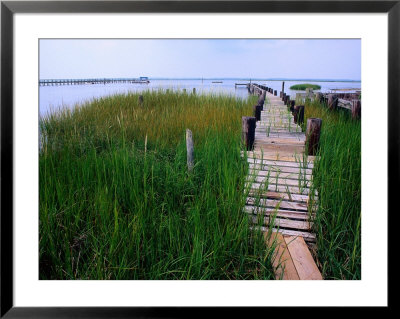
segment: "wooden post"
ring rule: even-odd
[[[280,98],[282,98],[282,93],[284,92],[280,91]]]
[[[312,156],[316,155],[317,150],[319,145],[320,136],[322,123],[322,119],[316,118],[310,118],[307,120],[306,139],[307,155],[311,155]]]
[[[138,102],[139,106],[143,106],[143,100],[144,102],[143,95],[139,95],[138,100]]]
[[[284,102],[285,105],[287,105],[290,98],[290,96],[289,95],[285,95]]]
[[[328,109],[332,110],[336,109],[338,104],[338,100],[337,96],[333,94],[329,94],[328,97]]]
[[[282,85],[282,92],[284,92],[284,88],[285,82],[283,80]]]
[[[258,104],[253,106],[253,112],[254,116],[256,119],[256,121],[260,121],[261,117],[261,113],[263,106],[260,104]]]
[[[361,101],[359,100],[352,100],[352,109],[351,107],[352,117],[353,119],[357,119],[361,118]]]
[[[260,95],[258,100],[258,104],[262,106],[260,107],[263,107],[265,101],[265,97],[266,93],[265,92],[267,91],[263,91],[261,95]]]
[[[194,150],[193,139],[191,130],[187,129],[186,130],[186,137],[187,155],[187,164],[188,170],[190,173],[193,169],[194,163]]]
[[[295,105],[293,110],[294,122],[295,123],[300,125],[301,124],[304,122],[304,110],[305,106],[303,105]]]
[[[289,103],[289,109],[292,113],[294,111],[295,101],[296,100],[290,100]]]
[[[196,88],[193,88],[193,94],[196,94]]]
[[[274,96],[277,96],[277,90],[274,90]]]
[[[246,150],[251,150],[253,149],[255,136],[256,118],[254,117],[242,117],[242,140],[246,148]]]

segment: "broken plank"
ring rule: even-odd
[[[295,266],[300,279],[303,280],[322,280],[322,276],[303,238],[299,237],[289,236],[284,238],[286,244]]]
[[[265,233],[264,237],[269,246],[274,248],[274,252],[272,256],[272,265],[274,269],[275,277],[278,280],[299,280],[299,277],[297,273],[296,269],[292,260],[285,241],[283,237],[280,233],[270,233],[272,234]]]

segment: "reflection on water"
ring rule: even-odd
[[[140,92],[144,90],[170,89],[177,90],[181,90],[186,89],[189,94],[196,87],[196,94],[219,93],[234,95],[241,98],[247,98],[248,94],[246,87],[242,86],[235,87],[235,83],[248,83],[248,80],[199,80],[150,80],[149,84],[118,83],[102,84],[72,85],[48,86],[40,86],[39,97],[40,102],[39,109],[39,114],[42,116],[52,110],[62,107],[73,107],[86,101],[89,101],[95,98],[105,96],[116,94],[122,94],[130,92]],[[301,81],[285,81],[285,92],[294,98],[297,91],[293,91],[289,89],[293,84],[309,83],[316,84],[321,86],[321,92],[331,92],[331,90],[348,88],[353,89],[361,89],[361,82],[323,82]],[[254,81],[254,82],[268,86],[279,92],[282,88],[282,81]]]

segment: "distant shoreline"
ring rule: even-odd
[[[149,77],[149,80],[204,80],[208,81],[219,80],[226,80],[255,81],[282,81],[295,82],[299,81],[318,82],[357,82],[361,83],[361,80],[338,79],[302,79],[276,78],[223,78],[155,78]]]
[[[314,82],[346,82],[361,83],[361,80],[339,79],[302,79],[280,78],[170,78],[152,77],[148,77],[149,80],[182,80],[215,81],[227,80],[230,81],[278,81],[297,82],[301,81]],[[120,77],[99,77],[102,79],[124,79],[126,78]],[[62,78],[54,78],[51,80],[65,80]],[[40,78],[40,81],[47,80],[50,78]],[[76,78],[76,80],[85,79],[83,78]]]

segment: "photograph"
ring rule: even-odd
[[[232,38],[38,38],[38,45],[38,134],[38,259],[40,281],[75,280],[362,280],[361,261],[361,110],[362,102],[361,63],[361,38]]]

